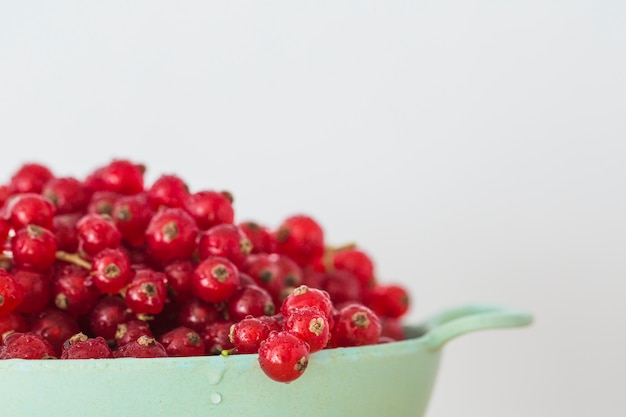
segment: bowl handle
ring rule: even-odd
[[[450,340],[466,333],[487,329],[519,327],[529,325],[533,320],[531,315],[527,312],[516,310],[510,308],[499,306],[478,304],[476,305],[467,305],[446,310],[424,323],[422,327],[425,331],[426,344],[433,350],[439,349]]]

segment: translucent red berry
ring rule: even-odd
[[[295,311],[302,308],[312,308],[316,309],[323,314],[329,322],[332,322],[333,306],[329,294],[322,290],[311,288],[303,285],[293,290],[291,294],[285,298],[281,306],[281,312],[286,318]]]
[[[89,275],[89,271],[81,267],[74,265],[66,265],[55,274],[52,295],[56,307],[61,310],[66,311],[75,316],[85,315],[94,307],[98,300],[99,292]]]
[[[104,359],[113,358],[113,353],[104,338],[100,337],[94,338],[88,338],[84,333],[77,333],[68,339],[63,345],[63,349],[60,359]]]
[[[242,266],[247,256],[252,250],[252,244],[243,231],[236,226],[231,224],[222,224],[213,227],[201,233],[198,244],[198,250],[200,259],[205,259],[211,256],[220,256],[228,259],[238,267]]]
[[[27,325],[26,321],[22,315],[18,313],[12,312],[4,315],[0,315],[0,341],[5,337],[14,332],[22,333],[27,331]]]
[[[260,346],[258,360],[261,368],[267,376],[276,381],[286,383],[292,382],[303,374],[307,367],[310,353],[308,344],[289,332],[272,332],[262,345]]]
[[[146,194],[142,193],[131,196],[123,196],[115,201],[111,215],[116,226],[122,235],[123,240],[129,245],[135,247],[141,247],[145,242],[145,232],[152,218],[154,212],[148,203]]]
[[[61,355],[63,343],[69,338],[80,331],[76,319],[68,313],[55,309],[49,308],[34,316],[30,325],[30,332],[44,337],[52,346],[57,357]]]
[[[335,252],[331,254],[331,266],[336,270],[346,271],[352,273],[359,281],[362,288],[371,288],[375,284],[374,271],[374,265],[369,255],[358,249],[348,249]]]
[[[117,358],[124,357],[147,358],[167,357],[167,353],[163,345],[154,339],[147,336],[140,336],[137,340],[117,348],[114,352],[114,356]]]
[[[48,306],[51,300],[52,288],[52,278],[48,272],[43,272],[26,268],[14,268],[11,273],[16,283],[22,288],[24,296],[21,305],[20,303],[14,311],[28,314],[38,313]]]
[[[88,204],[91,196],[85,187],[82,182],[72,177],[63,177],[61,178],[53,178],[46,183],[42,191],[42,195],[47,198],[55,205],[57,214],[66,214],[84,211]]]
[[[187,196],[184,206],[186,211],[192,216],[201,230],[206,230],[219,224],[232,224],[234,219],[234,211],[230,199],[223,193],[212,191],[202,191]]]
[[[198,233],[198,228],[194,220],[187,213],[180,209],[176,208],[161,210],[153,216],[146,230],[146,240],[149,253],[156,259],[162,262],[167,262],[179,258],[188,258],[192,255],[196,248],[196,241]]]
[[[56,211],[54,204],[47,198],[38,194],[28,193],[12,196],[6,203],[5,209],[9,218],[9,222],[14,229],[18,230],[30,224],[37,225],[49,229],[52,227],[52,221]]]
[[[241,320],[248,316],[257,317],[266,315],[269,316],[274,315],[276,308],[271,296],[267,291],[260,287],[255,285],[244,286],[236,291],[234,295],[228,300],[226,309],[229,319],[236,321]]]
[[[78,213],[73,214],[59,215],[54,216],[53,219],[52,231],[54,232],[57,243],[57,249],[63,251],[70,253],[74,253],[78,251],[78,236],[75,228],[78,221],[82,218],[82,214]]]
[[[173,357],[201,356],[205,354],[205,346],[202,337],[195,331],[189,328],[183,327],[177,327],[161,336],[160,341],[165,348],[168,356]]]
[[[56,261],[56,242],[54,234],[48,230],[36,225],[29,225],[24,228],[17,231],[11,242],[11,247],[14,261],[17,266],[22,267],[30,267],[39,270],[45,270],[51,266]]]
[[[185,199],[189,193],[188,192],[188,188],[182,179],[175,175],[162,175],[153,183],[148,192],[148,197],[151,207],[156,210],[162,207],[181,208],[184,206]]]
[[[302,215],[288,217],[279,227],[276,232],[276,239],[278,252],[286,255],[301,265],[308,265],[323,255],[324,251],[324,234],[322,228],[315,220],[308,216]]]
[[[341,309],[336,316],[331,338],[331,343],[333,347],[341,347],[358,346],[376,344],[381,336],[382,328],[381,323],[377,315],[371,309],[359,304],[349,304]]]
[[[88,324],[92,334],[96,336],[100,336],[107,340],[113,340],[119,324],[129,321],[134,316],[132,312],[127,306],[123,298],[111,295],[101,298],[88,315]]]
[[[7,315],[13,311],[22,303],[25,294],[22,287],[17,283],[12,275],[4,269],[0,269],[0,317]]]
[[[49,342],[41,336],[31,333],[16,333],[10,334],[4,338],[4,344],[0,352],[0,359],[27,359],[31,360],[44,359],[51,359],[56,358],[55,351]]]
[[[408,292],[404,287],[397,285],[384,285],[378,284],[376,287],[366,293],[365,304],[377,314],[380,316],[392,318],[398,318],[404,315],[408,310],[410,302]]]
[[[88,204],[87,209],[87,213],[89,214],[112,215],[114,205],[117,200],[124,195],[118,193],[107,191],[99,191],[94,193],[93,193]]]
[[[244,232],[252,244],[252,253],[272,253],[276,252],[276,244],[275,237],[268,228],[252,221],[239,223],[239,228]]]
[[[231,321],[217,321],[207,325],[201,334],[205,345],[205,355],[219,355],[223,351],[232,349],[234,346],[229,338],[230,328],[234,323]]]
[[[108,248],[117,249],[121,243],[121,234],[110,218],[95,214],[88,214],[81,218],[77,223],[76,227],[79,244],[79,251],[91,257]]]
[[[216,303],[228,300],[235,292],[239,285],[239,272],[236,266],[226,258],[218,257],[210,257],[199,264],[194,271],[192,286],[195,294],[204,301]]]
[[[53,173],[44,165],[36,163],[25,163],[12,175],[9,186],[13,193],[39,193],[42,191],[44,184],[53,178]]]
[[[117,293],[121,290],[130,282],[133,273],[129,259],[125,252],[119,249],[104,249],[96,254],[93,258],[91,270],[91,276],[94,284],[100,292],[108,294],[113,294]]]
[[[144,336],[153,337],[153,334],[150,328],[148,323],[142,320],[135,319],[127,322],[122,323],[118,324],[117,329],[115,335],[115,339],[118,346],[122,346],[137,340],[139,337]]]
[[[229,338],[233,345],[237,353],[246,354],[253,353],[257,353],[263,341],[265,341],[271,332],[269,325],[257,318],[249,317],[241,320],[232,325],[230,329]]]
[[[144,191],[144,182],[143,177],[144,167],[127,160],[115,160],[105,166],[97,169],[87,177],[85,183],[88,188],[93,191],[109,191],[127,195],[132,195]]]
[[[359,302],[362,300],[361,293],[361,286],[359,281],[354,274],[347,271],[336,270],[322,274],[321,275],[319,284],[319,288],[328,292],[333,303],[337,304],[349,302]]]
[[[301,308],[292,312],[286,319],[284,325],[284,330],[293,334],[304,341],[309,345],[311,353],[324,349],[328,344],[330,337],[330,328],[328,320],[323,313],[314,308]]]
[[[260,286],[267,290],[273,298],[275,304],[279,305],[286,296],[297,286],[302,282],[302,270],[296,263],[286,256],[277,254],[255,254],[248,257],[244,266],[244,271],[250,275],[255,281]]]
[[[206,327],[208,325],[222,319],[222,316],[215,304],[206,302],[197,298],[192,298],[182,304],[182,305],[178,313],[178,325],[191,328],[199,332],[203,331]]]
[[[190,299],[193,295],[192,282],[195,266],[193,262],[187,259],[180,259],[171,261],[165,265],[163,269],[167,278],[168,292],[171,298],[178,303],[182,303]]]
[[[160,313],[163,310],[167,297],[165,278],[165,274],[149,269],[142,269],[137,271],[135,275],[126,290],[125,297],[126,303],[131,310],[137,314],[146,314],[151,315]]]

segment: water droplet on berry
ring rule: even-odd
[[[212,392],[210,395],[210,401],[214,404],[220,404],[222,400],[222,395],[216,392]]]

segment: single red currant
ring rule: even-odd
[[[135,341],[119,347],[114,352],[114,356],[117,358],[125,357],[144,358],[152,358],[167,357],[167,353],[163,345],[158,342],[153,338],[146,336],[141,336]]]
[[[122,194],[106,191],[99,191],[92,194],[87,209],[87,214],[112,215],[114,205],[117,200],[122,197]]]
[[[74,265],[66,265],[55,274],[52,295],[52,297],[57,308],[68,312],[75,316],[81,316],[86,314],[94,307],[98,300],[99,293],[97,288],[89,277],[89,271],[81,267]]]
[[[151,207],[156,210],[162,207],[181,208],[184,206],[185,199],[189,193],[188,188],[182,179],[174,175],[162,175],[152,185],[148,192],[148,197]]]
[[[284,330],[293,334],[304,341],[309,345],[311,353],[324,349],[328,344],[330,337],[328,320],[325,315],[315,308],[301,308],[294,311],[285,319]]]
[[[231,224],[222,224],[213,227],[201,233],[198,244],[198,248],[200,259],[205,259],[211,256],[220,256],[228,259],[238,267],[242,266],[247,256],[252,250],[252,245],[250,241],[243,232],[243,231],[236,226]]]
[[[373,287],[375,283],[374,272],[374,265],[369,255],[358,249],[347,249],[334,252],[331,255],[331,266],[336,270],[346,271],[351,273],[356,276],[360,283],[362,288],[369,288]]]
[[[360,302],[362,298],[361,295],[361,286],[359,280],[351,273],[347,271],[337,270],[322,274],[321,279],[318,287],[328,292],[334,305],[347,302]]]
[[[57,214],[67,214],[84,211],[89,203],[90,195],[83,183],[72,177],[65,177],[61,178],[52,178],[46,183],[42,191],[42,195],[47,198],[55,205]]]
[[[56,211],[54,204],[47,198],[38,194],[28,193],[24,194],[19,194],[11,197],[6,203],[5,209],[11,225],[16,231],[30,224],[37,225],[49,229],[52,227],[52,221]]]
[[[286,255],[301,265],[308,265],[324,254],[324,234],[322,229],[318,223],[310,217],[302,215],[296,215],[288,218],[281,224],[276,233],[277,248],[278,252]]]
[[[44,337],[31,333],[16,333],[10,334],[4,338],[4,345],[0,352],[0,359],[27,359],[31,360],[42,359],[51,359],[56,358],[55,352],[52,346]]]
[[[58,250],[64,251],[70,253],[74,253],[78,251],[78,236],[76,232],[76,225],[82,216],[79,212],[74,214],[58,215],[53,217],[52,226],[52,231],[54,232]]]
[[[205,346],[202,337],[195,331],[189,328],[183,327],[177,327],[161,336],[160,341],[167,351],[168,356],[173,357],[203,356],[205,353]]]
[[[117,329],[115,335],[115,339],[118,346],[122,346],[137,340],[141,336],[153,337],[153,334],[147,322],[142,320],[135,319],[127,322],[118,324]]]
[[[192,286],[196,295],[205,301],[217,303],[228,300],[235,292],[239,285],[239,272],[236,266],[226,258],[218,257],[210,257],[199,264],[194,271]]]
[[[63,343],[69,338],[80,331],[78,324],[75,318],[65,312],[55,309],[50,308],[43,311],[34,317],[30,327],[30,331],[45,338],[52,346],[57,357],[61,355]]]
[[[180,209],[176,208],[161,210],[153,216],[146,230],[146,240],[149,253],[156,259],[162,262],[167,262],[179,258],[189,258],[193,253],[196,248],[196,241],[198,233],[198,228],[194,220],[187,213]]]
[[[111,295],[101,298],[88,315],[88,324],[92,334],[96,336],[100,336],[107,340],[114,340],[118,325],[128,321],[134,316],[132,312],[127,306],[123,298],[116,296]]]
[[[276,252],[276,242],[275,237],[268,228],[250,220],[239,224],[239,228],[244,232],[252,244],[252,253],[272,253]]]
[[[201,230],[206,230],[219,224],[232,224],[234,219],[234,211],[230,199],[223,193],[212,191],[202,191],[187,196],[184,206],[186,211],[193,217]]]
[[[182,303],[190,299],[193,295],[192,286],[193,275],[195,268],[195,266],[193,262],[187,259],[179,259],[171,261],[165,265],[163,269],[167,278],[168,292],[176,303]]]
[[[362,305],[356,303],[347,305],[340,310],[335,318],[335,323],[332,331],[331,342],[332,347],[341,347],[358,346],[376,344],[381,336],[382,328],[379,318],[372,310]]]
[[[215,304],[209,303],[206,302],[197,298],[192,298],[182,304],[182,305],[178,314],[178,325],[190,328],[199,332],[203,331],[208,325],[222,319],[222,316]]]
[[[11,242],[11,246],[14,262],[19,267],[30,267],[42,271],[52,266],[56,259],[56,252],[57,248],[54,234],[48,230],[36,225],[29,225],[24,228],[17,231]]]
[[[286,256],[275,254],[256,254],[248,257],[244,266],[244,271],[250,275],[255,281],[260,286],[267,290],[273,298],[275,305],[279,305],[286,296],[297,286],[302,282],[302,269],[293,261]]]
[[[332,323],[333,307],[329,294],[325,291],[308,287],[303,285],[293,290],[292,293],[285,298],[281,306],[281,312],[285,318],[293,313],[293,312],[302,308],[314,308],[323,314],[330,323]]]
[[[286,332],[272,332],[262,345],[260,346],[258,360],[261,368],[267,376],[276,381],[286,383],[292,382],[301,376],[307,368],[310,351],[307,343],[290,333]]]
[[[124,196],[116,200],[113,207],[112,216],[115,224],[122,235],[123,240],[129,245],[135,247],[141,247],[145,242],[145,232],[154,213],[147,201],[147,195],[144,193],[131,196]]]
[[[226,306],[229,319],[239,321],[248,316],[257,317],[266,315],[270,316],[274,314],[276,309],[271,296],[267,291],[260,287],[255,285],[250,285],[241,287],[229,300]]]
[[[53,178],[53,173],[46,166],[36,163],[26,163],[19,168],[13,175],[9,184],[9,187],[13,193],[40,193],[46,183]]]
[[[133,273],[129,259],[125,252],[120,249],[105,249],[94,255],[92,264],[91,273],[93,282],[100,292],[108,294],[115,294],[122,290],[131,280]]]
[[[0,315],[0,341],[4,338],[10,334],[15,332],[22,333],[27,331],[27,325],[26,321],[22,315],[18,313],[12,312],[5,315]]]
[[[257,353],[263,341],[267,339],[270,333],[270,327],[264,322],[258,318],[248,317],[237,322],[230,327],[229,338],[237,353],[246,354],[253,353]]]
[[[134,277],[126,290],[125,299],[128,306],[131,310],[137,314],[158,314],[163,310],[167,296],[165,277],[163,273],[148,269],[142,269],[137,271]]]
[[[379,284],[371,290],[366,293],[365,300],[365,304],[378,315],[380,316],[392,318],[398,318],[404,315],[408,310],[410,302],[408,293],[405,288],[398,285],[383,285]]]
[[[205,346],[205,355],[219,355],[224,350],[231,350],[234,346],[229,338],[230,328],[234,323],[230,321],[217,321],[207,325],[201,333]]]
[[[51,302],[52,286],[52,276],[47,272],[42,272],[26,268],[16,268],[12,270],[12,275],[16,283],[22,288],[24,296],[21,304],[18,305],[14,311],[27,314],[39,313]]]
[[[21,286],[17,283],[12,275],[4,269],[0,269],[0,317],[10,314],[14,310],[23,302],[24,296],[24,292]]]
[[[107,217],[95,214],[88,214],[81,218],[76,225],[77,234],[79,242],[79,251],[84,253],[90,257],[92,257],[103,250],[109,248],[115,249],[119,247],[121,243],[121,234],[108,215]]]
[[[131,195],[139,193],[144,190],[144,184],[143,175],[145,168],[141,165],[136,164],[126,160],[114,160],[107,165],[96,170],[88,176],[85,182],[87,188],[93,191],[110,191],[126,195]]]
[[[88,338],[84,333],[77,333],[68,339],[63,345],[63,349],[60,359],[104,359],[113,358],[113,353],[104,338],[100,337],[94,338]]]

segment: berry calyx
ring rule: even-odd
[[[289,383],[300,377],[304,372],[308,365],[310,350],[307,343],[290,333],[284,332],[272,332],[260,347],[258,353],[259,355],[258,360],[261,368],[267,376],[276,381],[285,383]]]
[[[130,281],[133,273],[128,256],[121,249],[105,249],[94,256],[91,267],[91,275],[93,283],[101,293],[110,294],[115,294],[122,290]]]
[[[162,262],[166,262],[180,258],[188,258],[192,255],[196,248],[196,240],[199,229],[192,217],[181,209],[175,208],[161,210],[153,216],[146,230],[146,241],[149,253],[155,258]]]
[[[69,338],[64,344],[62,353],[60,359],[104,359],[113,358],[113,353],[105,340],[101,337],[93,338],[88,338],[84,333],[78,333]]]
[[[239,277],[239,272],[236,266],[226,258],[218,257],[210,257],[199,264],[195,269],[192,282],[192,287],[196,295],[204,301],[216,303],[228,300],[234,294],[238,287],[240,282]]]

